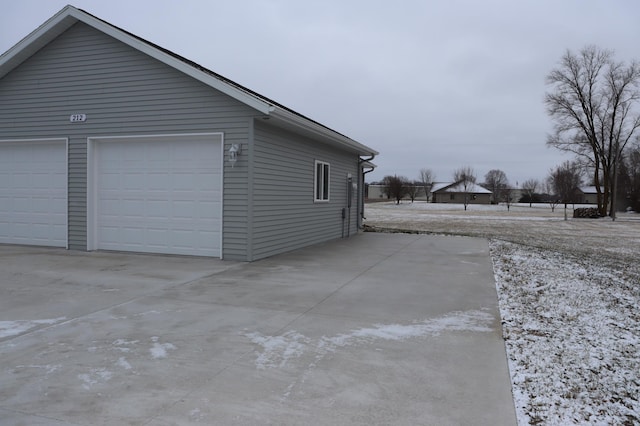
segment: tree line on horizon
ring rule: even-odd
[[[463,194],[471,194],[476,184],[492,192],[491,200],[493,204],[504,203],[509,207],[513,202],[528,203],[553,202],[553,207],[560,202],[575,202],[575,191],[567,189],[570,184],[566,182],[574,182],[576,187],[580,186],[578,171],[573,168],[567,170],[571,173],[568,177],[565,164],[550,172],[549,178],[542,182],[536,179],[529,179],[525,181],[517,188],[512,187],[509,183],[506,173],[499,169],[493,169],[486,173],[482,182],[478,182],[476,174],[471,166],[465,166],[455,170],[452,175],[451,184],[459,184]],[[393,175],[388,175],[378,182],[373,182],[369,185],[380,185],[384,195],[398,203],[404,199],[410,199],[413,203],[421,189],[425,194],[426,200],[429,201],[436,177],[431,169],[421,169],[419,179],[411,180],[403,176]],[[521,196],[516,200],[514,194],[516,189],[520,190]],[[466,210],[468,197],[464,197]]]
[[[574,154],[574,158],[551,169],[544,180],[528,179],[521,184],[522,196],[518,202],[542,202],[543,198],[551,202],[568,204],[575,201],[577,190],[582,185],[595,188],[597,209],[600,216],[610,216],[615,220],[616,211],[631,209],[640,213],[640,137],[637,132],[640,127],[640,64],[635,60],[628,63],[615,60],[613,51],[590,45],[576,53],[569,50],[562,56],[556,68],[552,69],[545,79],[550,89],[545,95],[544,101],[549,115],[554,124],[553,131],[547,138],[546,144],[561,151]],[[410,180],[402,176],[385,176],[379,184],[384,185],[388,197],[398,201],[407,197],[414,201],[418,188],[423,188],[428,197],[436,177],[430,169],[422,169],[417,180]],[[497,168],[486,173],[484,181],[479,184],[495,194],[491,202],[510,202],[510,190],[506,174]],[[453,171],[454,183],[476,184],[476,175],[469,166]]]

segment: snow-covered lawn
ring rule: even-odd
[[[470,205],[467,211],[460,205],[405,202],[399,205],[388,203],[367,204],[365,208],[366,224],[377,228],[476,236],[489,238],[517,416],[520,425],[533,424],[563,425],[570,424],[605,424],[640,425],[640,214],[621,214],[615,223],[609,219],[570,219],[565,221],[562,205],[552,212],[548,205],[514,205],[508,212],[506,206]]]

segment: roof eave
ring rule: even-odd
[[[364,161],[359,165],[364,169],[369,169],[369,171],[373,171],[377,166],[377,165],[369,161]]]
[[[72,15],[73,10],[78,10],[68,5],[54,15],[8,50],[0,55],[0,78],[4,77],[8,73],[62,33],[76,23],[78,19]]]
[[[375,157],[380,153],[363,144],[330,129],[320,124],[293,113],[285,109],[275,106],[268,115],[269,118],[274,120],[276,124],[281,124],[285,127],[293,128],[303,132],[312,137],[328,141],[329,143],[354,152],[361,156],[368,156]]]

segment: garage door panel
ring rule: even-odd
[[[106,172],[101,174],[100,178],[101,180],[100,185],[101,183],[101,191],[107,191],[112,190],[116,191],[119,190],[121,184],[120,181],[120,175],[114,172]]]
[[[65,201],[67,200],[53,200],[49,198],[45,197],[40,197],[34,196],[31,201],[31,209],[33,213],[38,214],[42,214],[46,215],[51,214],[55,214],[64,215],[66,210]]]
[[[121,215],[133,218],[138,217],[144,218],[148,216],[152,216],[147,208],[152,202],[148,200],[146,202],[142,199],[128,200],[122,200],[119,204],[119,211]],[[145,209],[147,210],[145,215]]]
[[[96,159],[97,198],[96,229],[97,248],[101,249],[214,256],[221,256],[222,172],[221,135],[213,135],[201,140],[180,137],[142,138],[97,142]]]
[[[64,176],[52,175],[48,173],[36,173],[31,174],[31,187],[35,189],[48,190],[53,186],[59,186],[64,185]]]
[[[52,140],[0,142],[0,224],[0,243],[39,245],[66,247],[67,235],[67,152],[65,139]]]
[[[164,172],[149,172],[147,176],[149,177],[147,182],[149,190],[153,190],[164,191],[170,186],[170,177],[168,173]]]
[[[144,173],[140,172],[134,172],[128,171],[122,173],[120,177],[120,190],[131,191],[144,191],[145,187],[146,177]],[[140,167],[137,165],[133,167]]]
[[[175,230],[157,229],[115,228],[105,234],[104,239],[101,244],[101,249],[111,250],[145,252],[154,253],[168,253],[175,254],[194,255],[194,251],[205,253],[210,253],[218,250],[218,245],[214,243],[220,237],[219,233],[213,232],[197,232],[185,230]]]
[[[187,201],[187,202],[176,201],[172,204],[171,213],[172,217],[178,220],[190,220],[194,218],[195,212],[192,207],[192,203]]]

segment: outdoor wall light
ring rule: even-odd
[[[239,144],[232,144],[228,151],[229,157],[229,161],[233,168],[238,159],[238,157],[241,151],[241,148]]]

